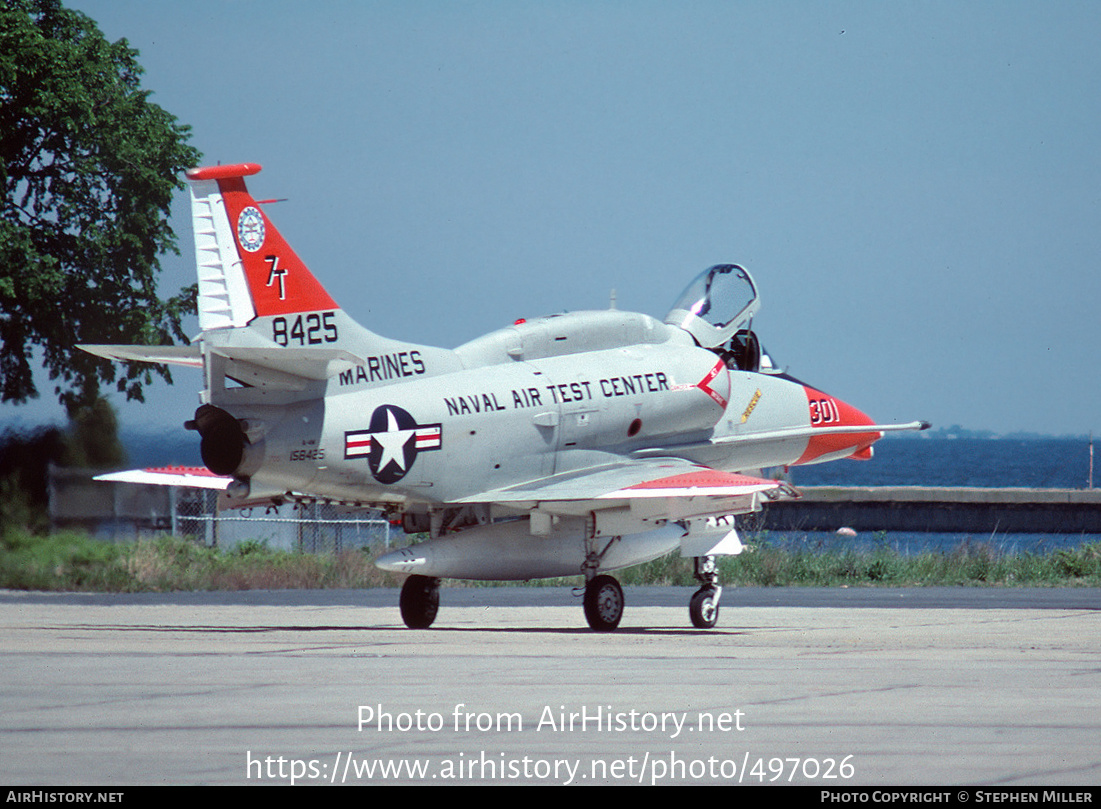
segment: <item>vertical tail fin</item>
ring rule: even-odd
[[[283,315],[290,313],[339,308],[274,226],[247,190],[244,178],[262,170],[258,164],[237,164],[190,169],[186,175],[191,184],[192,211],[199,280],[199,323],[202,330],[243,327],[256,317]]]
[[[205,402],[213,405],[258,403],[273,390],[288,396],[318,396],[317,383],[331,384],[335,390],[350,391],[395,383],[412,377],[448,373],[463,365],[453,351],[384,338],[353,320],[331,297],[307,268],[246,189],[245,178],[261,171],[259,164],[244,164],[194,168],[185,173],[190,184],[199,282],[199,323],[203,333],[201,360],[206,372]],[[190,353],[186,358],[192,365],[201,357]]]

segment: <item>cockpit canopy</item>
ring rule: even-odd
[[[752,319],[759,308],[760,301],[756,286],[748,271],[737,265],[726,264],[713,266],[699,275],[689,284],[665,319],[666,324],[677,326],[689,332],[701,347],[717,349],[730,342],[740,329],[748,330]]]
[[[728,368],[775,375],[783,373],[763,348],[751,327],[753,318],[761,304],[756,286],[749,272],[739,265],[715,265],[703,272],[689,284],[665,319],[665,323],[686,330],[701,347],[712,350],[723,359]]]

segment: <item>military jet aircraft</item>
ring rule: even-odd
[[[246,189],[245,178],[261,170],[255,163],[198,168],[188,171],[199,281],[198,312],[201,334],[190,346],[83,346],[88,352],[116,360],[181,364],[202,370],[205,383],[194,419],[184,425],[198,432],[205,472],[182,479],[177,472],[121,478],[222,488],[221,507],[322,500],[385,511],[410,534],[428,533],[429,539],[381,556],[378,567],[408,574],[399,598],[402,618],[410,628],[427,628],[437,616],[440,579],[517,580],[583,575],[585,619],[596,632],[616,630],[624,611],[623,589],[610,573],[678,550],[692,560],[700,586],[688,605],[694,627],[715,626],[721,590],[714,557],[743,550],[732,518],[761,508],[762,500],[792,493],[783,482],[760,477],[763,468],[872,457],[872,444],[888,431],[923,429],[927,424],[879,425],[855,408],[776,369],[750,326],[761,302],[750,272],[732,263],[713,266],[692,280],[664,320],[617,310],[571,312],[516,322],[451,350],[386,339],[357,324],[325,291]]]

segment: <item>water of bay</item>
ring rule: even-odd
[[[792,468],[790,476],[795,486],[908,486],[1065,488],[1082,489],[1088,486],[1091,448],[1087,439],[1046,438],[1030,439],[907,439],[885,439],[875,444],[875,457],[867,462],[847,461]],[[983,543],[1007,553],[1028,552],[1041,553],[1101,541],[1101,536],[1076,534],[1013,534],[994,532],[988,535],[949,533],[866,532],[850,538],[822,532],[792,532],[770,536],[770,541],[826,549],[891,547],[902,553],[951,550],[965,543]]]

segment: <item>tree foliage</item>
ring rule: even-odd
[[[70,416],[69,426],[64,442],[63,451],[56,461],[63,466],[97,469],[119,468],[126,461],[126,453],[119,437],[118,420],[115,410],[107,400],[99,398],[90,404],[79,407]]]
[[[13,526],[38,531],[45,530],[49,525],[47,510],[48,500],[47,475],[48,465],[61,459],[66,451],[65,433],[54,425],[25,432],[6,429],[0,433],[0,533]]]
[[[179,252],[168,219],[174,191],[183,187],[180,172],[198,163],[200,154],[186,143],[190,129],[151,101],[140,85],[141,68],[126,40],[109,43],[88,16],[62,7],[59,0],[5,0],[0,6],[0,180],[4,184],[0,222],[0,401],[20,403],[37,396],[33,360],[37,351],[60,398],[71,414],[97,400],[101,383],[113,383],[130,398],[142,399],[142,387],[152,381],[151,365],[125,371],[74,348],[79,343],[164,344],[183,339],[181,317],[194,309],[194,286],[164,301],[158,296],[156,281],[163,252]],[[167,368],[155,369],[167,380]]]
[[[46,530],[49,525],[49,466],[55,464],[64,468],[113,469],[125,464],[126,454],[119,438],[117,416],[109,402],[101,398],[91,404],[75,408],[66,429],[48,426],[25,430],[6,429],[0,432],[0,532],[13,526],[36,531]]]

